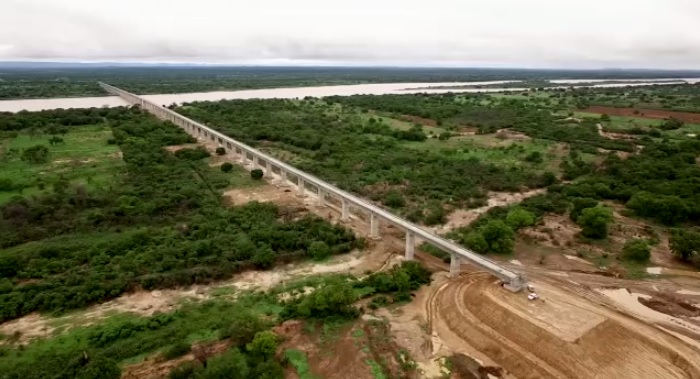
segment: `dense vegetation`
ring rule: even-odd
[[[275,205],[252,203],[230,209],[222,206],[220,190],[230,185],[228,175],[203,163],[197,153],[174,155],[164,150],[163,146],[192,142],[191,138],[172,125],[160,122],[136,110],[120,109],[109,119],[116,142],[122,150],[128,173],[118,185],[93,191],[67,185],[56,185],[41,195],[14,198],[0,207],[0,253],[0,320],[10,319],[35,311],[62,311],[113,298],[130,289],[168,287],[207,282],[228,277],[234,272],[250,267],[268,268],[278,259],[290,260],[308,255],[308,249],[313,242],[324,242],[333,254],[350,251],[360,243],[350,231],[329,224],[318,218],[307,216],[295,221],[280,220],[280,214]]]
[[[541,165],[532,164],[503,167],[457,151],[446,144],[444,148],[422,149],[419,144],[426,144],[427,135],[421,126],[398,131],[382,121],[313,100],[299,102],[288,100],[236,100],[213,103],[196,103],[186,105],[178,109],[191,117],[218,127],[221,131],[239,140],[290,160],[300,168],[347,189],[397,209],[413,220],[434,224],[442,222],[446,206],[470,206],[482,204],[486,191],[516,191],[524,188],[545,186],[556,180],[551,173],[542,172]]]
[[[174,312],[144,317],[120,315],[112,316],[98,325],[74,329],[53,338],[36,341],[21,349],[0,348],[0,379],[65,378],[118,378],[120,374],[119,364],[149,354],[159,353],[164,359],[171,359],[192,351],[195,360],[186,362],[170,373],[170,378],[283,378],[284,373],[276,351],[280,339],[269,328],[287,318],[308,319],[310,323],[354,318],[363,311],[353,303],[362,298],[388,295],[399,301],[409,300],[411,292],[430,282],[430,273],[416,262],[406,262],[386,272],[375,273],[364,279],[358,279],[347,275],[313,276],[272,289],[268,292],[240,293],[235,300],[217,298],[199,303],[185,304]],[[230,349],[216,357],[207,349],[207,345],[219,340],[228,342]]]
[[[100,80],[136,93],[171,93],[279,87],[371,83],[406,82],[447,82],[516,79],[541,80],[547,78],[631,78],[690,77],[698,75],[694,72],[614,71],[531,70],[503,69],[421,68],[394,68],[306,67],[185,67],[171,66],[149,67],[105,67],[86,65],[39,64],[29,65],[8,63],[0,66],[2,70],[0,77],[0,99],[84,96],[98,96],[106,94],[96,83]]]

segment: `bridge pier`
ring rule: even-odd
[[[406,231],[406,236],[405,241],[406,239],[405,254],[405,260],[413,260],[414,258],[415,246],[415,234],[409,231]]]
[[[374,213],[370,213],[370,238],[373,239],[378,239],[380,238],[379,231],[379,220],[378,216]]]
[[[280,168],[280,178],[281,186],[286,187],[288,184],[287,173],[284,169]]]
[[[349,221],[349,206],[348,202],[344,199],[341,199],[341,222],[345,222]]]
[[[325,206],[325,201],[326,195],[325,191],[323,191],[319,186],[318,191],[317,206],[321,207]]]
[[[273,176],[273,169],[272,164],[269,160],[267,161],[266,162],[266,173],[265,173],[267,177],[272,178]]]
[[[300,197],[305,197],[305,184],[304,180],[300,177],[297,177],[297,196]]]
[[[455,254],[451,254],[450,265],[450,277],[453,278],[458,277],[460,273],[460,268],[461,262],[459,257]]]

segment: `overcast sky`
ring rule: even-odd
[[[596,68],[675,68],[700,69],[700,0],[307,0],[0,0],[0,60],[199,62],[248,64],[361,64]]]

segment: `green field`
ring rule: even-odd
[[[53,145],[49,143],[50,135],[33,135],[23,132],[12,138],[6,138],[0,141],[0,181],[6,183],[0,191],[0,205],[16,195],[31,195],[40,193],[61,179],[65,179],[72,185],[82,184],[90,188],[97,188],[109,185],[124,168],[118,145],[106,143],[112,136],[111,130],[106,125],[93,125],[70,129],[63,137],[64,143]],[[47,163],[34,164],[21,160],[22,151],[36,145],[46,146],[50,151]]]

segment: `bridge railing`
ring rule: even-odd
[[[451,275],[457,275],[459,271],[459,262],[463,260],[477,267],[490,273],[509,284],[510,289],[519,290],[525,283],[524,277],[472,251],[425,230],[418,226],[392,213],[305,172],[221,133],[209,127],[141,97],[102,82],[98,83],[108,92],[121,97],[132,104],[137,104],[157,116],[170,121],[196,136],[204,137],[222,145],[225,144],[236,153],[240,152],[241,160],[245,162],[250,154],[255,164],[259,164],[261,160],[265,161],[268,175],[273,175],[273,166],[277,168],[285,182],[288,174],[295,176],[300,194],[304,193],[307,183],[317,187],[320,202],[324,202],[327,195],[333,195],[339,198],[342,206],[341,219],[346,221],[349,216],[349,207],[358,208],[370,215],[370,236],[378,237],[378,223],[380,218],[406,231],[406,259],[413,259],[416,237],[451,255]]]

